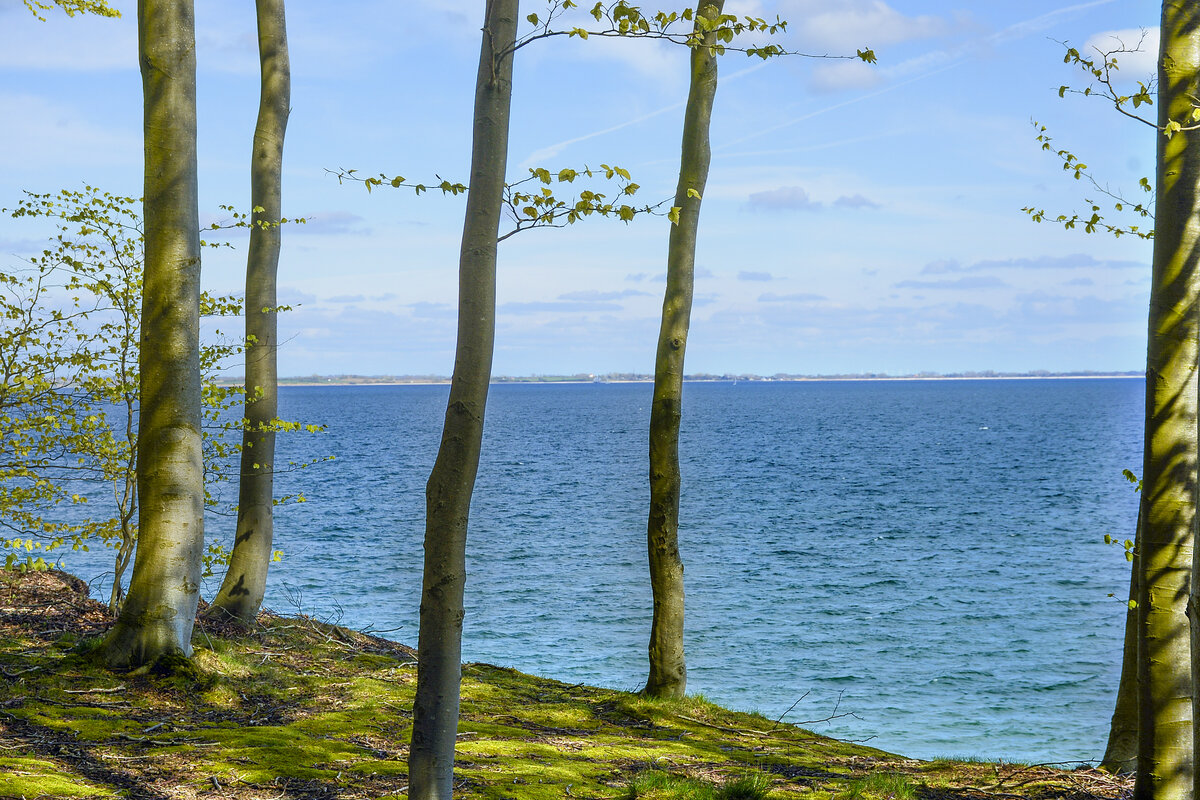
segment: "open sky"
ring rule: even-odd
[[[1084,212],[1096,190],[1072,179],[1035,141],[1034,118],[1113,187],[1141,200],[1137,180],[1152,174],[1156,133],[1093,98],[1058,97],[1058,86],[1083,80],[1062,61],[1064,46],[1135,44],[1146,30],[1145,52],[1121,59],[1122,75],[1143,80],[1153,72],[1159,7],[1146,0],[1008,0],[728,0],[726,11],[788,20],[780,45],[813,53],[844,54],[872,46],[879,64],[799,58],[752,60],[736,52],[723,57],[712,130],[713,162],[702,214],[687,372],[784,374],[1143,369],[1151,244],[1032,223],[1020,208],[1034,204],[1056,213]],[[326,170],[346,168],[424,180],[466,180],[483,0],[293,0],[288,8],[294,91],[285,152],[284,213],[309,218],[308,225],[285,228],[280,299],[296,307],[281,318],[280,374],[450,374],[453,358],[462,199],[340,184]],[[16,204],[23,192],[93,185],[134,196],[141,193],[141,97],[133,0],[115,0],[123,19],[33,18],[18,0],[0,0],[0,207]],[[524,231],[501,245],[496,375],[652,372],[669,223],[654,216],[628,224],[596,218],[569,229]],[[509,179],[525,177],[530,167],[624,166],[642,187],[637,198],[653,203],[674,194],[687,76],[687,50],[664,43],[560,38],[522,48],[516,61]],[[253,2],[197,2],[200,200],[204,222],[222,219],[218,204],[249,205],[249,152],[259,95]],[[217,292],[240,292],[245,248],[205,254],[204,285]],[[0,221],[0,264],[13,269],[46,232],[26,222]],[[521,15],[546,10],[545,0],[522,0]]]

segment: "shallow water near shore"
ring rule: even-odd
[[[1128,566],[1119,547],[1105,546],[1103,537],[1132,538],[1138,498],[1120,471],[1140,472],[1144,382],[1139,379],[1012,381],[800,382],[691,383],[685,387],[681,548],[686,565],[689,690],[731,707],[801,722],[837,716],[813,729],[915,757],[971,755],[1042,762],[1097,758],[1103,749],[1119,672]],[[472,518],[463,657],[577,682],[635,690],[644,679],[650,600],[645,561],[647,384],[539,385],[494,385]],[[285,387],[280,391],[283,417],[329,426],[326,434],[280,436],[280,462],[330,454],[337,460],[278,477],[279,493],[303,490],[309,502],[279,509],[275,540],[287,556],[273,571],[267,605],[284,613],[297,610],[415,644],[420,589],[425,483],[436,454],[447,386],[366,387]],[[100,585],[109,560],[67,554],[67,567]],[[209,529],[231,533],[232,518],[217,518]]]

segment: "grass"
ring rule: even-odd
[[[95,665],[86,648],[110,624],[102,606],[88,599],[81,582],[53,572],[19,576],[0,573],[0,797],[233,798],[237,800],[405,797],[415,671],[414,653],[402,645],[300,617],[261,616],[250,632],[205,623],[198,627],[188,668],[166,675],[109,672]],[[922,762],[830,738],[758,715],[730,711],[697,696],[671,702],[541,678],[486,664],[464,664],[455,796],[472,800],[590,798],[600,800],[978,800],[989,795],[1047,800],[1054,798],[1119,798],[1128,783],[1094,772],[953,761]]]
[[[916,788],[908,776],[899,773],[877,772],[862,778],[848,782],[840,800],[915,800],[917,795]]]

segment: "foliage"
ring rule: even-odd
[[[608,3],[598,2],[588,12],[595,22],[605,26],[589,29],[581,25],[554,27],[565,14],[579,6],[572,0],[552,0],[544,17],[534,12],[525,17],[534,29],[517,40],[512,48],[512,52],[536,40],[557,36],[578,37],[585,40],[590,36],[609,37],[635,37],[664,40],[690,47],[705,46],[705,37],[715,33],[715,42],[709,46],[714,55],[722,55],[728,50],[766,59],[775,56],[794,55],[812,58],[856,58],[867,63],[876,63],[876,54],[869,48],[859,49],[854,56],[805,53],[787,50],[778,45],[749,45],[735,44],[735,38],[750,33],[773,35],[786,31],[787,23],[777,17],[773,23],[761,18],[730,14],[698,15],[690,6],[679,12],[658,11],[651,14],[622,0]]]
[[[1144,81],[1136,81],[1138,89],[1131,94],[1125,94],[1115,85],[1116,74],[1119,70],[1118,56],[1140,51],[1145,39],[1145,30],[1139,42],[1131,48],[1118,40],[1118,46],[1110,50],[1095,49],[1096,57],[1086,57],[1063,41],[1066,51],[1063,59],[1064,63],[1075,65],[1088,77],[1090,83],[1081,90],[1067,85],[1060,86],[1058,90],[1060,98],[1069,93],[1090,97],[1099,97],[1112,103],[1115,109],[1122,114],[1162,132],[1169,139],[1177,132],[1200,129],[1200,98],[1192,98],[1193,107],[1188,116],[1181,120],[1170,120],[1161,129],[1157,122],[1145,118],[1134,112],[1142,105],[1154,105],[1154,96],[1157,92],[1157,76],[1153,76]]]
[[[594,170],[586,166],[579,170],[566,168],[554,172],[544,168],[531,168],[525,178],[506,184],[503,197],[504,210],[513,228],[497,237],[500,242],[521,231],[537,227],[565,227],[593,214],[629,222],[638,214],[655,214],[668,216],[675,223],[678,218],[678,209],[662,210],[669,201],[665,199],[654,204],[635,206],[617,201],[634,196],[640,187],[623,167],[601,164],[599,169]],[[360,177],[356,169],[330,171],[340,182],[349,181],[361,182],[369,192],[375,187],[385,186],[410,189],[418,196],[432,188],[441,190],[444,195],[456,196],[469,190],[466,185],[437,177],[439,182],[431,185],[410,182],[403,175],[389,176],[381,173],[376,177]],[[616,182],[618,200],[608,200],[608,194],[586,187],[569,199],[561,199],[549,187],[555,183],[573,183],[582,176],[591,179],[601,179]],[[522,189],[526,184],[535,184],[535,189]]]
[[[1095,190],[1109,198],[1114,212],[1145,218],[1153,218],[1153,200],[1134,202],[1127,199],[1118,191],[1100,183],[1089,170],[1089,166],[1067,149],[1056,149],[1051,145],[1052,139],[1047,133],[1046,126],[1033,122],[1038,131],[1036,138],[1044,151],[1052,151],[1061,159],[1063,170],[1072,173],[1075,180],[1087,180]],[[1131,235],[1143,239],[1154,239],[1154,227],[1143,227],[1137,224],[1116,224],[1109,222],[1103,214],[1101,204],[1086,197],[1084,201],[1090,208],[1084,217],[1077,213],[1056,215],[1051,219],[1069,230],[1079,227],[1088,234],[1103,230],[1118,238],[1124,235]],[[1035,222],[1042,223],[1047,217],[1047,212],[1043,209],[1028,206],[1021,209]],[[1153,194],[1154,188],[1149,178],[1141,177],[1138,185],[1143,192]]]
[[[786,31],[787,23],[777,17],[773,23],[762,18],[724,14],[696,14],[690,5],[679,12],[660,11],[650,14],[622,0],[608,3],[598,2],[588,12],[594,21],[607,26],[590,28],[577,25],[558,27],[568,12],[581,10],[575,0],[549,0],[549,8],[543,16],[532,12],[525,19],[534,29],[516,40],[513,46],[496,54],[496,60],[508,57],[524,46],[538,40],[557,36],[578,37],[585,40],[590,36],[663,40],[693,48],[703,46],[707,36],[713,35],[712,54],[723,55],[727,50],[765,59],[788,55],[816,58],[857,59],[873,65],[878,59],[871,48],[858,49],[854,56],[802,53],[774,45],[743,45],[734,41],[737,37],[755,33],[774,35]],[[599,170],[529,168],[530,175],[505,186],[504,204],[513,228],[498,237],[499,242],[521,231],[536,227],[564,227],[594,214],[630,222],[639,214],[663,215],[677,225],[682,208],[668,205],[669,200],[638,206],[608,200],[606,195],[592,189],[582,189],[571,199],[560,199],[549,187],[554,183],[571,183],[582,174],[590,179],[603,173],[605,180],[619,180],[617,200],[634,196],[640,187],[623,168],[601,164]],[[436,184],[411,183],[403,175],[360,177],[354,168],[330,171],[341,182],[348,180],[362,182],[369,193],[375,187],[409,188],[418,196],[432,188],[452,196],[467,192],[468,186],[436,176]],[[544,184],[536,191],[522,191],[518,187],[535,180]],[[696,190],[688,190],[689,197],[700,198]]]
[[[138,366],[143,256],[142,223],[137,207],[141,200],[87,187],[50,194],[27,194],[10,216],[49,220],[56,231],[46,250],[28,260],[22,272],[0,275],[0,425],[0,523],[19,536],[0,542],[8,552],[6,567],[45,568],[46,560],[33,554],[55,552],[66,545],[86,551],[92,541],[116,550],[112,605],[119,604],[121,579],[137,539],[136,450],[139,381]],[[211,511],[222,511],[220,486],[236,473],[232,464],[238,453],[243,422],[228,413],[244,394],[240,387],[219,384],[214,376],[243,349],[242,341],[226,338],[219,332],[202,346],[206,501]],[[241,301],[235,297],[204,294],[201,315],[216,318],[241,315]],[[206,571],[227,556],[224,547],[213,542],[205,554]],[[101,514],[89,515],[83,507],[111,492],[111,502]],[[231,212],[232,220],[213,227],[245,227],[246,215]],[[317,429],[276,419],[272,423],[278,430]],[[54,510],[64,502],[81,507],[72,514]],[[22,563],[17,557],[19,549],[28,553]],[[219,242],[204,242],[209,247],[227,246]]]
[[[1063,62],[1079,68],[1089,83],[1081,89],[1062,84],[1057,90],[1060,98],[1070,94],[1103,99],[1111,103],[1119,113],[1159,130],[1169,139],[1179,132],[1200,129],[1200,99],[1193,98],[1194,106],[1186,119],[1170,120],[1163,127],[1135,112],[1139,107],[1153,105],[1157,86],[1157,75],[1136,82],[1137,90],[1126,94],[1117,85],[1120,55],[1141,51],[1146,35],[1144,30],[1137,44],[1130,47],[1118,40],[1116,47],[1109,50],[1095,49],[1095,57],[1087,57],[1063,41],[1065,51]],[[1036,139],[1044,151],[1054,152],[1061,160],[1064,171],[1071,172],[1075,180],[1087,180],[1097,192],[1108,198],[1114,212],[1130,214],[1138,218],[1153,218],[1153,200],[1141,202],[1128,200],[1121,192],[1099,182],[1089,170],[1088,165],[1067,149],[1055,149],[1045,126],[1035,121]],[[1101,212],[1101,204],[1085,197],[1090,210],[1084,214],[1059,214],[1050,218],[1068,230],[1081,226],[1086,234],[1103,230],[1117,237],[1131,235],[1144,239],[1153,239],[1153,227],[1145,228],[1137,224],[1112,224]],[[1045,210],[1030,206],[1022,209],[1035,222],[1042,222],[1049,216]],[[1154,188],[1149,178],[1142,177],[1138,184],[1142,192],[1153,195]]]
[[[93,14],[104,17],[121,17],[120,12],[109,5],[106,0],[53,0],[49,3],[38,0],[22,0],[25,7],[39,20],[45,21],[42,12],[51,10],[56,7],[62,10],[68,17],[72,17],[76,14]]]

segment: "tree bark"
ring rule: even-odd
[[[1137,660],[1137,605],[1127,606],[1122,666],[1114,712],[1111,719],[1108,743],[1100,765],[1102,769],[1118,774],[1131,774],[1136,772],[1138,740]],[[1138,580],[1140,567],[1137,555],[1142,545],[1142,527],[1140,511],[1136,529],[1128,600],[1135,605],[1138,594]]]
[[[262,603],[269,566],[272,561],[275,440],[274,424],[278,415],[277,338],[277,277],[281,240],[281,181],[283,144],[290,107],[290,69],[286,30],[284,0],[256,0],[261,74],[260,107],[253,142],[251,176],[252,223],[246,271],[246,346],[245,427],[242,446],[236,536],[226,575],[208,613],[222,615],[246,625],[252,624]]]
[[[439,452],[426,488],[427,510],[423,583],[418,644],[418,673],[409,761],[410,797],[416,800],[451,800],[460,690],[465,555],[469,510],[479,460],[494,344],[497,239],[505,181],[512,84],[512,54],[507,52],[515,41],[518,12],[518,0],[487,0],[475,99],[471,172],[460,254],[458,328],[455,362]]]
[[[670,230],[666,287],[657,350],[649,438],[650,506],[647,531],[649,568],[653,597],[653,616],[649,647],[649,675],[642,693],[656,697],[682,697],[686,687],[686,666],[684,652],[684,597],[683,566],[678,547],[680,476],[678,449],[685,353],[693,295],[695,254],[701,203],[710,164],[709,128],[717,83],[717,60],[711,46],[717,42],[714,33],[707,34],[702,45],[691,50],[690,88],[684,119],[680,171],[674,205],[681,209],[678,221]],[[699,0],[696,16],[719,17],[725,0]]]
[[[137,438],[139,538],[129,590],[117,621],[102,647],[108,665],[134,668],[173,653],[189,656],[202,566],[204,482],[201,449],[201,385],[199,355],[200,256],[197,187],[194,20],[191,0],[138,0],[139,53],[144,96],[145,176],[144,198],[145,267],[140,346],[140,424]]]
[[[1140,724],[1135,800],[1181,800],[1192,797],[1193,779],[1191,642],[1186,611],[1191,583],[1197,486],[1197,344],[1200,291],[1196,246],[1200,231],[1197,185],[1200,180],[1200,146],[1195,146],[1196,133],[1180,131],[1171,138],[1158,134],[1155,236],[1150,307],[1146,386],[1146,419],[1142,498],[1143,537],[1138,592],[1138,697]],[[1197,25],[1200,8],[1192,1],[1163,2],[1159,66],[1158,123],[1163,129],[1170,120],[1189,121],[1200,78]]]

